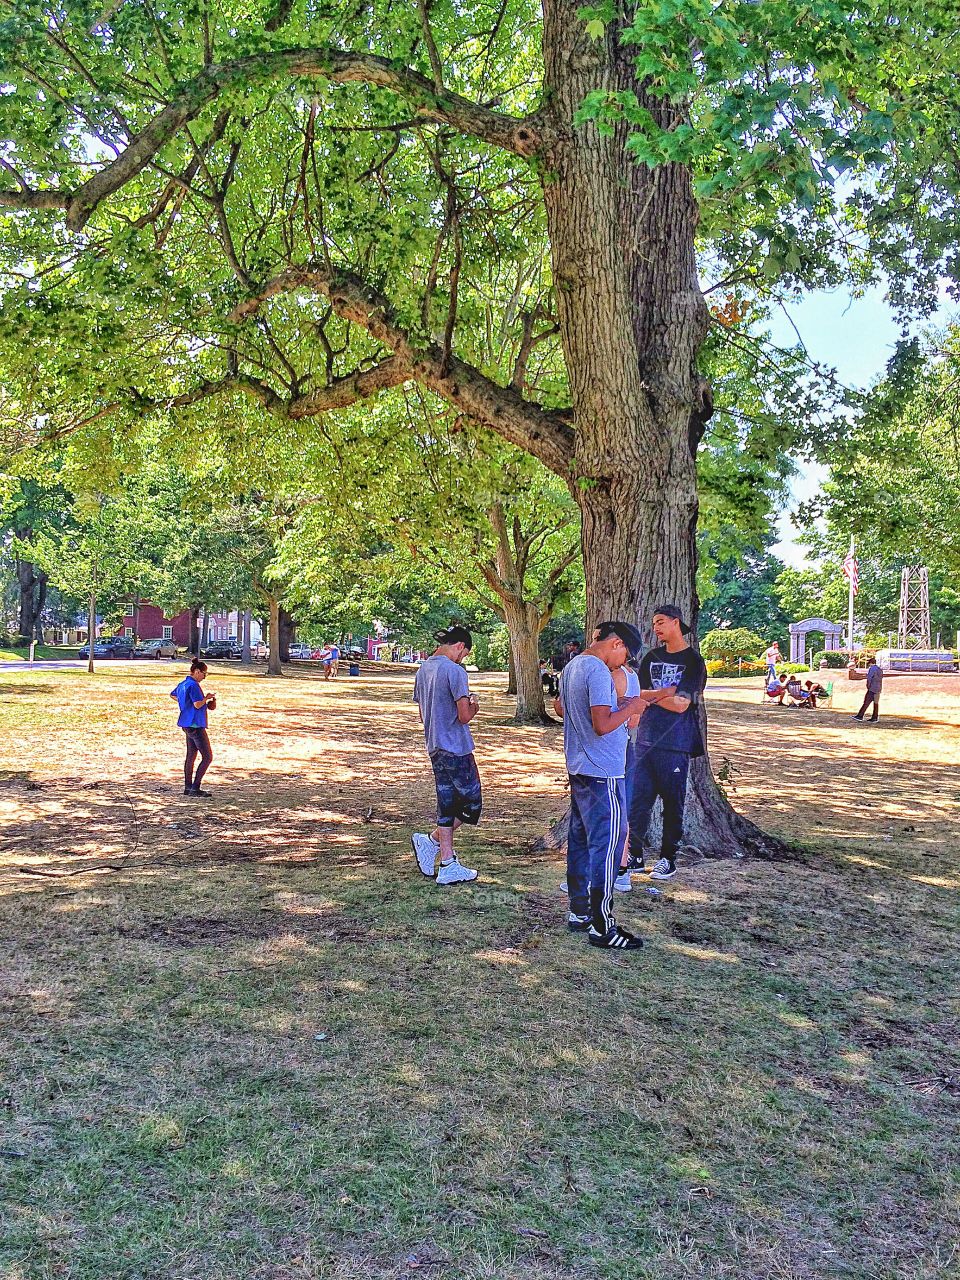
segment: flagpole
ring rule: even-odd
[[[853,639],[854,597],[854,575],[852,571],[848,576],[848,640],[849,658],[852,663],[854,654]],[[851,534],[849,557],[852,566],[855,562],[854,549],[854,538]]]

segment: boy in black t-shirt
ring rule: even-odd
[[[650,872],[652,880],[671,880],[676,873],[675,855],[682,841],[684,808],[690,759],[705,754],[698,718],[698,706],[706,681],[706,665],[685,637],[690,632],[677,605],[661,605],[655,610],[652,622],[654,633],[660,644],[643,657],[639,671],[641,689],[671,690],[670,695],[644,708],[637,738],[631,749],[636,753],[629,811],[630,869],[643,871],[643,841],[656,798],[663,802],[663,835],[661,855]]]

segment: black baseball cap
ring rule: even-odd
[[[642,637],[638,629],[629,623],[615,620],[598,623],[599,636],[601,640],[615,634],[622,640],[632,658],[636,658],[644,649]]]
[[[652,612],[652,616],[658,615],[678,620],[683,633],[690,633],[692,629],[683,619],[682,612],[678,606],[671,604],[664,604],[654,608]]]
[[[437,643],[443,645],[463,643],[468,651],[472,650],[472,635],[466,627],[458,624],[454,624],[434,633],[434,638]]]

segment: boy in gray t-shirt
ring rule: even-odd
[[[617,925],[612,914],[612,895],[625,833],[624,783],[628,719],[640,713],[646,700],[639,696],[618,699],[611,672],[640,651],[642,640],[635,628],[625,622],[601,622],[590,645],[564,667],[556,710],[564,718],[564,749],[570,784],[571,804],[567,848],[567,880],[570,903],[568,927],[575,932],[586,932],[591,946],[616,949],[640,949],[641,940]]]
[[[474,741],[468,725],[478,712],[478,701],[469,691],[467,675],[461,664],[473,646],[470,632],[462,626],[452,626],[435,634],[438,645],[435,653],[421,664],[416,677],[413,697],[418,705],[423,724],[427,751],[433,768],[437,794],[437,826],[431,834],[414,833],[411,842],[419,868],[424,875],[433,876],[439,854],[440,866],[436,873],[436,883],[443,885],[475,880],[478,873],[461,865],[454,854],[453,834],[464,822],[475,826],[481,816],[482,798],[480,779],[473,753]]]

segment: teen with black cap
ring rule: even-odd
[[[570,903],[567,927],[576,932],[585,932],[591,945],[613,949],[640,949],[642,941],[616,924],[612,912],[612,895],[626,826],[624,783],[628,720],[639,713],[645,700],[642,695],[619,699],[611,673],[640,651],[642,643],[639,633],[628,623],[609,621],[600,623],[589,646],[567,664],[562,672],[560,694],[553,705],[564,721],[564,751],[569,776],[571,801],[567,849],[567,881]]]
[[[683,836],[683,819],[690,759],[705,754],[698,718],[698,707],[706,681],[706,664],[686,639],[691,630],[677,605],[667,604],[655,608],[651,625],[659,644],[644,656],[639,669],[641,691],[657,691],[657,700],[645,708],[635,743],[629,815],[629,870],[644,871],[643,842],[657,796],[663,803],[663,833],[661,855],[651,870],[651,879],[668,880],[676,875],[675,857]]]
[[[456,858],[453,845],[454,832],[464,823],[475,825],[479,822],[482,806],[481,782],[473,753],[474,741],[468,726],[478,712],[478,699],[469,692],[467,675],[461,664],[472,648],[472,636],[464,626],[454,625],[435,633],[437,650],[419,666],[413,696],[418,705],[435,779],[437,798],[437,826],[431,834],[414,833],[411,841],[419,869],[425,876],[436,877],[436,884],[445,885],[476,880],[478,871],[464,867]]]

